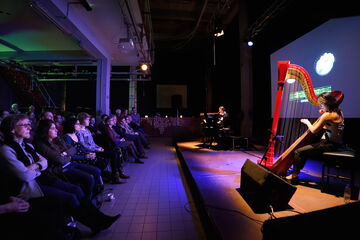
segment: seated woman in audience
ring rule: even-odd
[[[99,129],[101,133],[105,134],[105,129],[106,125],[105,120],[108,116],[107,114],[102,114],[101,117],[101,121],[98,125],[98,131]]]
[[[134,144],[131,140],[129,141],[122,137],[116,132],[114,128],[113,128],[115,124],[116,118],[115,116],[110,116],[105,119],[106,125],[105,132],[108,138],[112,148],[120,148],[121,150],[124,154],[124,156],[128,161],[131,154],[132,159],[133,157],[135,163],[144,163],[138,158],[140,158],[139,154]]]
[[[62,115],[60,114],[56,114],[54,120],[56,126],[58,131],[58,136],[62,136],[63,134],[63,127],[62,123],[64,119]]]
[[[87,127],[93,136],[94,138],[97,135],[101,134],[101,132],[96,125],[96,118],[94,116],[90,116],[89,126],[87,126]]]
[[[126,140],[133,141],[135,145],[137,150],[140,154],[140,157],[143,158],[147,158],[146,154],[145,156],[144,146],[141,139],[140,134],[135,132],[128,126],[126,117],[124,117],[123,119],[122,117],[120,124],[120,128],[118,128],[118,133],[119,133],[121,137],[125,138]]]
[[[96,193],[102,188],[101,171],[96,167],[86,164],[76,162],[76,149],[66,144],[61,137],[58,137],[58,131],[53,121],[49,120],[40,120],[35,135],[34,144],[38,152],[48,159],[53,171],[57,171],[58,169],[62,169],[61,173],[72,183],[76,184],[80,184],[87,197],[91,199],[94,194],[92,193]],[[81,156],[86,158],[86,154]]]
[[[139,135],[142,145],[143,143],[144,148],[148,149],[150,148],[149,145],[150,145],[147,139],[146,138],[145,133],[139,128],[137,126],[132,120],[132,116],[130,115],[129,114],[126,118],[126,122],[128,127],[134,134]]]
[[[120,214],[113,217],[105,215],[98,210],[85,195],[79,186],[63,181],[47,169],[48,165],[46,159],[35,151],[32,145],[23,141],[30,137],[31,124],[27,116],[22,114],[17,115],[11,115],[5,118],[1,123],[0,130],[4,134],[5,143],[0,149],[0,166],[1,174],[5,173],[12,177],[12,180],[8,186],[12,192],[12,196],[19,196],[26,201],[30,199],[46,196],[54,197],[60,201],[65,208],[65,212],[83,224],[91,229],[94,234],[109,227],[118,219]]]
[[[116,121],[116,125],[119,121],[120,123],[120,120],[122,113],[121,109],[116,109],[115,111]]]
[[[97,145],[94,141],[91,133],[89,129],[88,128],[90,124],[90,115],[84,112],[82,112],[78,114],[77,119],[79,120],[80,126],[79,130],[76,133],[80,143],[87,151],[92,152],[103,152],[104,150],[102,147]]]
[[[90,119],[90,115],[84,112],[82,112],[78,114],[78,119],[80,123],[80,128],[77,132],[76,130],[76,135],[78,138],[79,142],[85,150],[86,151],[90,152],[94,152],[96,153],[96,157],[100,159],[98,162],[101,161],[103,162],[102,166],[107,165],[109,161],[107,160],[110,160],[112,168],[117,169],[119,173],[119,177],[125,179],[129,178],[129,176],[124,174],[122,169],[120,166],[120,169],[114,166],[116,166],[121,165],[121,159],[116,157],[116,152],[112,150],[106,150],[105,151],[103,147],[97,145],[94,141],[93,137],[91,133],[88,129]],[[114,163],[114,161],[120,161],[119,163]],[[114,175],[117,175],[116,172],[115,170]]]

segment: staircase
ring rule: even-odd
[[[4,66],[3,63],[0,67],[0,74],[6,81],[14,92],[21,102],[25,103],[28,105],[33,105],[40,109],[44,107],[52,108],[50,107],[56,107],[56,105],[47,91],[43,84],[39,82],[32,77],[33,74],[27,70],[12,66]]]

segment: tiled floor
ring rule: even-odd
[[[188,199],[179,169],[174,149],[171,145],[170,139],[156,138],[151,139],[151,149],[147,151],[148,159],[144,159],[145,164],[140,164],[128,163],[124,165],[125,173],[132,177],[128,179],[126,184],[116,185],[106,185],[105,192],[113,192],[115,196],[115,200],[108,202],[104,202],[101,209],[105,214],[113,215],[120,213],[121,217],[108,229],[90,238],[89,235],[89,230],[80,224],[80,228],[84,235],[83,239],[111,239],[134,240],[186,240],[184,239],[193,240],[202,239],[203,234],[200,227],[200,223],[196,214],[191,208],[192,203],[191,199]]]

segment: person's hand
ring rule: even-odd
[[[67,151],[66,153],[65,151],[60,154],[62,156],[67,156]]]
[[[99,152],[103,152],[105,150],[101,147],[99,147],[98,150]]]
[[[125,140],[126,139],[122,138],[121,137],[120,142],[124,142]]]
[[[7,213],[16,212],[27,212],[29,210],[30,204],[24,200],[20,198],[14,197],[10,197],[10,201],[12,202],[7,203],[5,208]]]
[[[309,120],[307,119],[301,119],[300,121],[304,124],[306,125],[311,124]]]
[[[96,154],[94,153],[89,153],[85,156],[89,159],[93,159],[92,160],[96,158]]]
[[[34,163],[29,165],[26,167],[30,170],[38,170],[39,168],[38,164]]]
[[[48,160],[41,155],[42,154],[36,154],[39,156],[39,160],[38,163],[40,163],[42,167],[41,168],[42,171],[46,169],[47,169],[48,165]]]

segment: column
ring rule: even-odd
[[[130,112],[133,107],[136,107],[137,109],[137,84],[136,75],[130,75],[129,90],[129,103],[128,107],[129,111]],[[131,66],[130,68],[130,72],[134,72],[136,68]]]
[[[109,114],[110,112],[109,104],[110,96],[110,86],[111,66],[111,62],[110,60],[106,58],[101,58],[103,59],[98,59],[97,64],[97,69],[96,102],[96,112],[98,117],[102,114]]]
[[[246,1],[239,1],[241,2],[238,18],[239,23],[240,57],[240,67],[241,89],[241,111],[242,115],[241,128],[241,135],[248,137],[252,136],[253,128],[253,90],[252,67],[252,56],[251,47],[247,46],[246,39],[248,32],[248,21]]]

